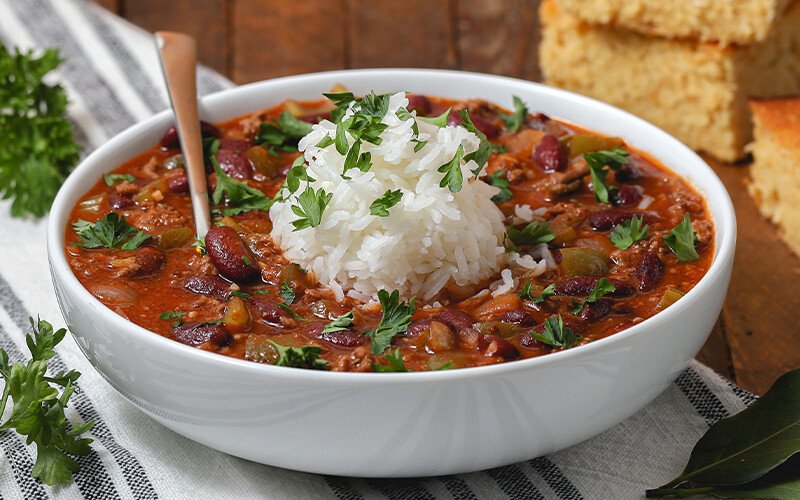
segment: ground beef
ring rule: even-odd
[[[137,193],[140,189],[138,185],[132,182],[126,181],[116,183],[115,188],[116,192],[122,195],[131,195]]]
[[[187,224],[186,218],[176,209],[170,205],[165,203],[158,203],[149,207],[143,212],[139,216],[136,222],[136,225],[146,231],[153,228],[168,226],[179,226]]]
[[[573,192],[583,186],[584,177],[589,174],[589,169],[584,160],[578,160],[571,163],[564,172],[555,172],[548,175],[543,179],[534,183],[534,189],[545,192],[551,197],[555,197]]]
[[[372,367],[375,357],[370,351],[370,346],[362,346],[353,350],[350,355],[341,355],[334,360],[331,366],[331,371],[343,371],[368,372],[372,371]]]

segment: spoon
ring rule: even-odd
[[[156,42],[159,50],[162,71],[168,91],[172,108],[176,118],[176,126],[186,166],[197,238],[203,239],[210,227],[210,216],[200,123],[197,105],[196,74],[196,43],[192,37],[183,33],[160,31],[155,33]]]

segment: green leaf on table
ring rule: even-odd
[[[712,426],[695,446],[684,470],[679,476],[662,487],[647,491],[647,496],[662,496],[678,494],[676,490],[709,487],[736,486],[740,489],[746,484],[763,477],[800,453],[800,369],[796,369],[781,376],[764,396],[737,415],[721,420]]]

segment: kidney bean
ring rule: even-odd
[[[532,155],[535,162],[542,168],[544,172],[550,173],[566,169],[568,161],[568,157],[566,149],[554,135],[546,134],[533,150]]]
[[[663,274],[664,268],[663,264],[655,252],[649,252],[644,254],[636,269],[635,275],[639,281],[639,289],[644,292],[652,291]]]
[[[530,332],[540,334],[544,334],[544,324],[539,324],[532,327],[529,331],[521,333],[519,337],[520,344],[525,347],[530,348],[535,348],[544,346],[544,344],[533,338],[530,334]]]
[[[630,163],[623,166],[615,172],[614,177],[617,182],[621,183],[625,183],[634,181],[640,178],[642,175],[638,168]]]
[[[369,339],[360,333],[350,330],[322,333],[318,334],[318,338],[319,338],[337,346],[349,348],[356,347],[364,344]]]
[[[553,290],[559,295],[576,296],[585,296],[589,295],[600,279],[596,277],[584,276],[578,276],[557,283]],[[615,286],[615,290],[607,296],[618,298],[627,297],[632,295],[636,292],[631,284],[621,280],[609,277],[609,281]]]
[[[129,208],[135,205],[135,203],[131,195],[127,195],[118,193],[113,193],[109,195],[108,200],[109,206],[114,209],[124,209]]]
[[[417,336],[429,328],[432,318],[423,318],[421,319],[415,320],[410,323],[405,333],[405,335],[413,337]]]
[[[215,324],[192,322],[188,322],[172,328],[172,335],[180,342],[192,346],[198,346],[210,342],[219,347],[223,347],[230,344],[232,340],[231,334],[220,324]]]
[[[263,296],[253,296],[250,301],[251,304],[260,318],[272,325],[277,326],[283,326],[283,319],[288,317],[289,313],[280,307],[275,301]]]
[[[610,280],[615,287],[615,291],[607,295],[610,297],[619,298],[623,298],[631,296],[635,293],[634,287],[628,282],[612,278]]]
[[[219,151],[227,150],[232,151],[237,154],[243,153],[252,147],[252,145],[249,141],[237,139],[225,138],[220,141]]]
[[[507,323],[519,325],[525,327],[531,326],[535,324],[535,320],[530,314],[523,310],[520,309],[507,312],[501,315],[497,320],[503,323]]]
[[[138,269],[133,272],[131,276],[139,278],[153,275],[160,271],[164,266],[165,258],[161,251],[153,247],[143,247],[135,251],[134,256]]]
[[[407,107],[408,111],[416,111],[418,116],[428,116],[432,111],[432,106],[430,100],[427,96],[423,95],[413,94],[415,95],[409,95],[407,96],[409,103]]]
[[[432,319],[446,325],[456,331],[472,327],[474,323],[473,318],[467,313],[458,309],[448,309],[434,316]]]
[[[214,226],[208,232],[205,239],[206,250],[212,262],[222,276],[232,281],[248,281],[260,273],[253,254],[235,230],[227,226]]]
[[[185,281],[183,287],[187,290],[194,293],[211,296],[219,299],[224,300],[230,291],[230,283],[227,281],[217,276],[191,275]]]
[[[216,158],[222,171],[234,178],[243,180],[252,178],[254,168],[251,161],[247,158],[239,154],[232,150],[226,149],[224,150],[220,149],[217,153]]]
[[[506,359],[513,359],[519,357],[519,351],[515,346],[503,338],[492,335],[483,335],[483,342],[486,346],[484,353],[486,356],[499,357]]]
[[[317,113],[299,116],[298,119],[305,122],[309,123],[314,124],[318,123],[324,120],[331,120],[331,112],[324,112],[322,113]]]
[[[168,149],[178,147],[179,143],[179,139],[177,130],[175,126],[171,126],[165,133],[160,142],[161,146]],[[200,123],[201,133],[203,137],[220,137],[220,131],[213,125],[202,120]]]
[[[589,225],[594,229],[600,231],[606,231],[610,230],[617,225],[622,223],[632,218],[634,214],[642,215],[629,210],[617,209],[604,209],[590,215],[587,220]]]
[[[470,118],[476,128],[490,139],[496,138],[499,134],[499,129],[494,124],[483,118],[477,115],[470,114]],[[448,116],[448,125],[462,125],[464,121],[456,110],[452,110]]]
[[[639,204],[642,199],[642,188],[635,185],[621,185],[612,200],[615,205],[622,206],[634,206]]]
[[[585,305],[580,314],[581,318],[587,321],[596,321],[610,313],[614,304],[614,303],[611,299],[601,298],[596,301]]]
[[[178,175],[174,176],[168,177],[167,182],[170,191],[177,193],[189,193],[189,188],[188,177],[185,175]]]

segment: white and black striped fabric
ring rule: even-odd
[[[652,404],[613,429],[570,449],[510,466],[457,476],[401,480],[377,480],[320,476],[289,471],[240,460],[191,442],[150,420],[117,393],[91,367],[69,336],[50,365],[55,369],[78,368],[83,374],[69,410],[70,419],[95,420],[93,452],[80,460],[82,468],[71,485],[54,490],[37,482],[29,475],[36,451],[11,431],[0,431],[0,499],[72,498],[105,499],[245,498],[432,499],[448,498],[461,499],[509,498],[514,499],[610,499],[643,498],[644,489],[661,485],[679,473],[694,443],[714,421],[744,409],[755,397],[728,382],[696,362]],[[58,47],[65,62],[54,76],[69,91],[70,117],[85,154],[125,128],[167,106],[152,38],[146,33],[91,4],[76,0],[0,0],[0,40],[9,47],[33,48]],[[0,211],[0,344],[15,361],[27,356],[24,339],[29,317],[39,315],[59,326],[63,324],[50,283],[45,246],[45,221],[13,219],[8,215],[9,203],[1,202]],[[212,71],[200,68],[199,91],[204,94],[220,91],[232,84]]]

